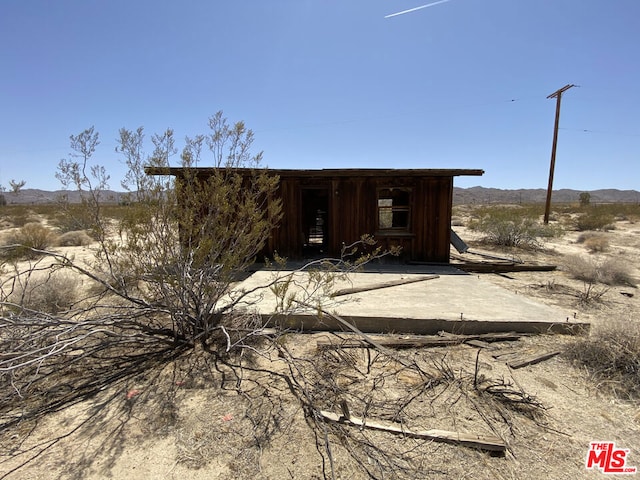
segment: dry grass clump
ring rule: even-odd
[[[583,244],[586,249],[591,253],[595,253],[607,251],[609,247],[609,242],[605,235],[592,232],[587,232],[580,235],[577,239],[577,243]]]
[[[12,259],[29,258],[35,258],[40,255],[32,250],[46,250],[55,242],[56,238],[55,234],[49,229],[39,223],[32,222],[26,224],[12,233],[8,235],[4,243],[7,246],[12,246],[14,247],[4,249],[4,255]]]
[[[600,257],[586,257],[578,255],[572,255],[567,257],[565,266],[565,270],[574,278],[585,282],[591,284],[601,283],[607,285],[628,285],[633,286],[635,282],[630,273],[628,266],[619,259]]]
[[[61,273],[56,273],[41,279],[36,280],[32,279],[28,284],[19,286],[9,297],[10,302],[26,310],[46,313],[51,314],[56,314],[68,310],[78,299],[79,281],[77,277]]]
[[[85,246],[90,244],[94,241],[92,237],[88,235],[86,231],[82,230],[78,230],[76,231],[71,231],[64,233],[58,237],[57,242],[58,246]]]
[[[628,399],[640,399],[640,324],[629,319],[628,321],[615,321],[592,332],[589,337],[577,340],[569,346],[565,353],[574,362],[586,367],[599,388],[603,387],[614,395]]]

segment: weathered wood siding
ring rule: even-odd
[[[264,249],[265,255],[272,257],[275,252],[292,259],[301,258],[310,250],[311,236],[305,229],[309,227],[309,217],[319,205],[326,211],[320,253],[333,256],[339,255],[343,245],[348,245],[356,241],[364,234],[372,234],[385,249],[395,246],[402,246],[402,259],[407,261],[448,263],[450,248],[450,227],[453,191],[453,177],[461,175],[481,176],[484,172],[477,169],[347,169],[313,170],[273,170],[269,172],[280,177],[279,191],[275,194],[282,200],[283,216],[281,222],[273,231]],[[394,225],[395,219],[392,207],[390,228],[381,229],[378,224],[379,211],[378,200],[380,190],[392,188],[410,192],[408,203],[401,214],[403,226]],[[186,174],[183,168],[147,167],[146,173],[152,175],[174,175],[179,178]],[[217,168],[196,168],[196,175],[203,177],[214,174]],[[247,178],[254,173],[249,169],[233,169]],[[395,193],[390,193],[385,199],[392,197],[392,204]]]
[[[379,177],[369,176],[360,178],[344,177],[307,177],[282,177],[279,192],[283,207],[283,219],[270,240],[267,255],[272,255],[274,251],[289,258],[301,258],[304,239],[302,228],[302,189],[325,189],[328,193],[328,220],[326,225],[329,242],[329,254],[338,256],[343,245],[355,242],[364,234],[372,234],[385,249],[397,245],[402,247],[402,258],[408,261],[449,262],[450,221],[452,204],[453,177],[440,176],[436,177]],[[407,232],[378,231],[378,193],[380,189],[393,187],[411,190],[410,224]]]

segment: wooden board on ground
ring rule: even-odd
[[[484,342],[511,341],[520,339],[521,335],[511,332],[504,333],[495,333],[472,335],[460,335],[448,334],[436,336],[370,336],[378,344],[385,347],[397,349],[408,348],[422,348],[455,345],[476,340]],[[318,339],[316,344],[318,349],[341,348],[368,348],[370,343],[360,338],[347,337],[343,336],[329,337]]]
[[[350,288],[343,289],[333,292],[331,296],[334,297],[357,293],[403,285],[425,281],[439,278],[439,275],[429,275],[415,278],[410,278],[391,281]]]
[[[521,368],[530,365],[536,364],[551,358],[561,353],[561,351],[557,350],[552,352],[538,353],[536,354],[518,358],[508,361],[507,364],[510,368],[515,369]]]
[[[468,345],[473,346],[479,348],[490,348],[491,344],[487,342],[480,340],[473,339],[465,342]]]
[[[557,269],[556,265],[521,264],[498,262],[467,262],[465,263],[451,263],[450,265],[465,272],[482,273],[497,273],[516,272],[539,271],[553,271]]]
[[[506,444],[501,438],[489,435],[480,435],[461,433],[435,429],[425,430],[415,430],[407,428],[400,424],[388,422],[376,421],[369,419],[363,419],[351,416],[347,418],[343,415],[339,415],[333,412],[325,411],[320,411],[321,416],[330,421],[343,423],[365,428],[386,431],[411,437],[428,439],[439,442],[458,444],[478,449],[496,452],[504,452],[506,449]]]

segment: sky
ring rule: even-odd
[[[547,187],[557,100],[546,97],[569,83],[579,86],[563,93],[554,182],[554,188],[589,190],[604,188],[640,189],[640,37],[638,0],[223,0],[153,1],[149,0],[0,0],[0,185],[8,188],[9,180],[26,181],[26,188],[61,189],[55,175],[58,162],[70,156],[70,138],[93,125],[101,142],[91,162],[105,166],[111,176],[110,187],[118,191],[125,172],[123,158],[115,152],[119,128],[143,128],[148,137],[172,127],[181,149],[185,137],[207,132],[208,118],[221,109],[230,122],[243,121],[255,133],[254,152],[264,151],[264,165],[273,168],[478,168],[486,171],[483,177],[456,177],[455,186],[480,186],[509,189]]]

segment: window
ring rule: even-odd
[[[408,230],[410,225],[410,191],[406,189],[394,188],[379,189],[378,196],[378,227],[381,231],[390,229],[397,230]]]

